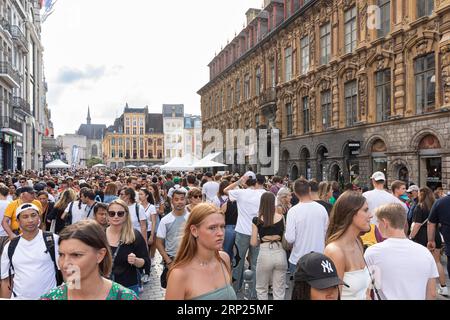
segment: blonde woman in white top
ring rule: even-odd
[[[349,287],[345,287],[341,286],[341,300],[363,300],[370,299],[369,290],[371,283],[371,276],[364,260],[362,242],[360,236],[370,231],[370,221],[372,216],[368,209],[368,205],[366,199],[359,193],[351,191],[347,191],[339,197],[333,208],[330,218],[330,222],[327,233],[326,246],[324,254],[333,260],[339,276]]]

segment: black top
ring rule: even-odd
[[[53,210],[46,216],[47,223],[52,221],[51,220],[57,219],[56,220],[55,229],[55,233],[58,234],[64,229],[65,225],[65,221],[61,219],[62,214],[64,213],[64,209],[53,208]]]
[[[264,222],[259,219],[258,217],[254,217],[252,221],[257,227],[258,228],[258,232],[261,242],[262,243],[267,242],[271,242],[269,241],[265,241],[262,239],[266,236],[274,236],[279,235],[281,240],[283,235],[285,226],[284,225],[284,220],[282,219],[274,224],[270,226],[264,226]]]
[[[322,205],[327,211],[327,212],[329,216],[333,207],[330,203],[322,200],[318,200],[314,201]]]
[[[294,206],[298,204],[299,203],[299,199],[298,198],[295,194],[296,193],[292,193],[291,201],[291,205]]]
[[[125,244],[121,245],[118,253],[113,263],[113,268],[112,272],[114,276],[114,281],[126,287],[130,287],[139,284],[138,277],[140,276],[138,272],[138,268],[128,263],[128,254],[134,253],[137,258],[141,258],[145,260],[144,269],[146,265],[150,266],[150,261],[147,249],[147,246],[140,232],[134,229],[136,239],[134,243],[130,244]],[[114,257],[117,247],[111,247],[111,252]]]
[[[227,209],[225,213],[225,224],[228,225],[235,225],[237,224],[238,212],[237,205],[236,201],[232,201],[228,200],[227,203]]]
[[[413,216],[413,222],[420,224],[423,224],[416,235],[413,240],[418,243],[422,244],[423,246],[427,246],[428,239],[427,236],[427,223],[424,223],[426,221],[429,217],[429,212],[428,210],[424,210],[418,205],[414,207]],[[435,235],[436,248],[440,248],[442,247],[442,243],[441,238],[439,232],[436,232]]]

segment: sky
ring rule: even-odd
[[[241,31],[246,23],[245,13],[250,8],[261,8],[264,0],[125,0],[57,0],[55,10],[42,25],[42,41],[44,48],[44,71],[48,86],[47,100],[52,116],[56,136],[75,132],[81,123],[86,123],[87,109],[90,105],[92,124],[112,125],[116,117],[120,116],[126,103],[131,107],[149,107],[150,113],[161,113],[163,104],[185,104],[185,113],[200,114],[200,97],[196,92],[209,81],[209,63],[219,51]]]

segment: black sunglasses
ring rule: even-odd
[[[190,198],[193,198],[198,199],[203,197],[200,195],[194,195]]]
[[[120,218],[124,216],[125,215],[125,211],[116,211],[118,212],[112,211],[108,211],[108,213],[109,217],[113,218],[114,217],[117,215]]]

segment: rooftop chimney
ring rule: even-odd
[[[256,18],[261,11],[261,9],[250,8],[246,13],[247,21],[247,25],[255,18]]]

